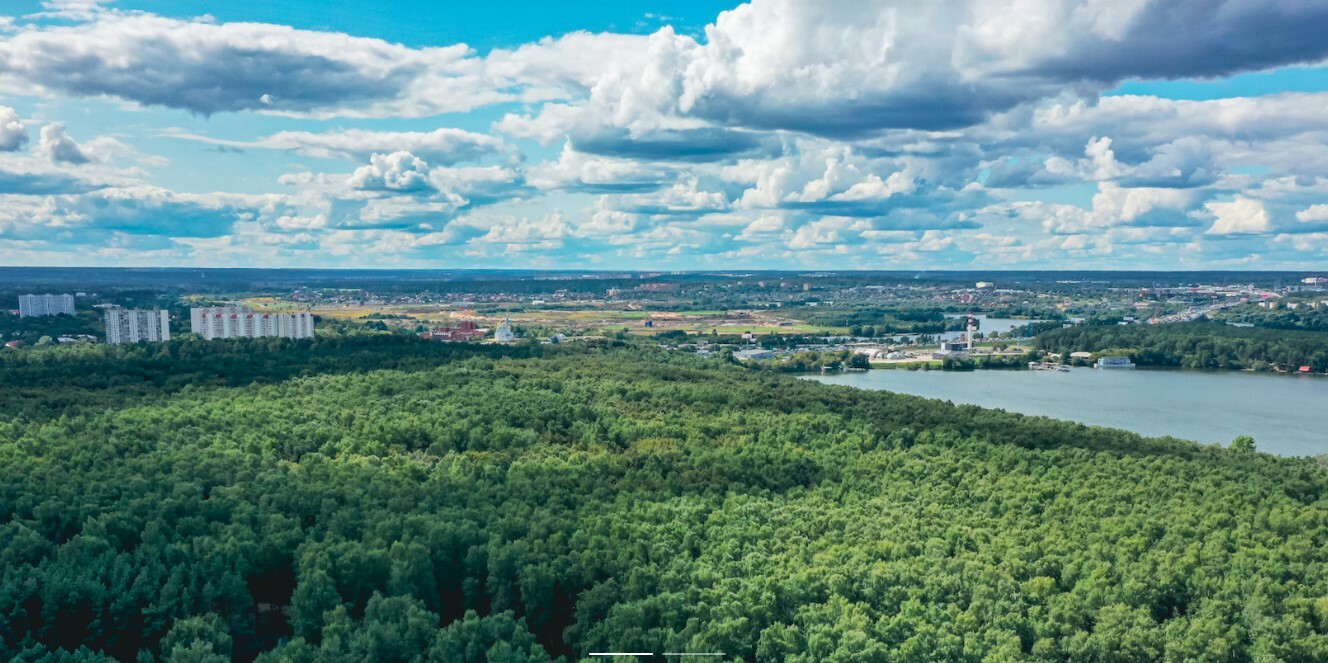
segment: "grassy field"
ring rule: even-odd
[[[376,313],[390,319],[403,315],[424,325],[445,325],[469,319],[491,327],[509,317],[515,325],[530,327],[535,326],[581,333],[626,330],[633,334],[651,334],[664,331],[683,331],[693,334],[708,334],[713,330],[726,336],[751,332],[762,335],[776,334],[839,335],[848,333],[846,328],[821,326],[767,314],[710,310],[678,312],[662,312],[631,309],[548,307],[508,313],[474,308],[456,308],[440,305],[324,305],[309,307],[301,303],[284,301],[273,297],[255,297],[244,300],[245,304],[257,310],[308,310],[323,318],[337,320],[360,320]],[[646,320],[653,320],[653,327],[645,327]]]

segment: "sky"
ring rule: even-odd
[[[1247,269],[1328,270],[1328,6],[1323,0],[817,0],[548,2],[443,0],[280,2],[173,0],[8,0],[0,6],[0,265],[242,267],[664,269]]]

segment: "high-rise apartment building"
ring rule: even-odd
[[[104,315],[106,331],[106,343],[111,344],[166,341],[170,340],[169,316],[166,310],[137,310],[114,307],[106,309]]]
[[[206,308],[191,308],[191,331],[209,340],[244,337],[265,337],[310,338],[314,336],[314,316],[308,312],[278,313],[258,313],[244,307],[210,307]]]
[[[19,309],[21,317],[28,317],[51,316],[64,314],[73,315],[75,311],[75,299],[73,295],[67,294],[45,294],[41,295],[27,294],[19,296]]]

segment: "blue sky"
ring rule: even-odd
[[[222,2],[199,0],[154,0],[138,2],[115,2],[111,6],[183,19],[210,16],[221,22],[255,22],[285,25],[306,30],[345,33],[358,36],[373,37],[414,47],[464,43],[482,51],[514,47],[543,38],[578,31],[650,34],[666,23],[681,32],[699,34],[720,12],[737,6],[740,2],[615,0],[611,2],[580,0],[562,3],[533,0],[498,0],[484,3],[459,0],[398,0],[390,2],[366,2],[359,0],[323,0],[319,2]],[[43,3],[35,0],[12,0],[6,4],[12,15],[23,16],[44,11]]]
[[[707,2],[369,2],[273,3],[177,1],[19,0],[0,8],[0,264],[188,265],[301,267],[826,268],[1322,269],[1328,234],[1328,6],[1310,1],[1281,3],[1066,0],[987,1],[945,0],[924,4],[890,0]]]

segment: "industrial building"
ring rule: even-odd
[[[422,333],[421,337],[427,340],[431,340],[448,342],[453,341],[469,341],[484,338],[488,332],[473,321],[463,321],[458,325],[439,328]]]
[[[190,308],[191,331],[208,340],[235,338],[281,337],[288,338],[313,338],[315,323],[312,314],[308,312],[276,313],[257,313],[247,307],[219,307]]]
[[[73,295],[67,294],[45,294],[41,295],[28,294],[19,296],[19,311],[21,317],[35,317],[61,315],[73,315],[75,311],[75,299]]]
[[[740,361],[760,361],[773,359],[775,355],[774,351],[758,348],[748,349],[733,352],[733,359]]]
[[[106,333],[106,343],[111,344],[170,341],[169,316],[166,310],[140,310],[111,307],[105,309],[104,314]]]

